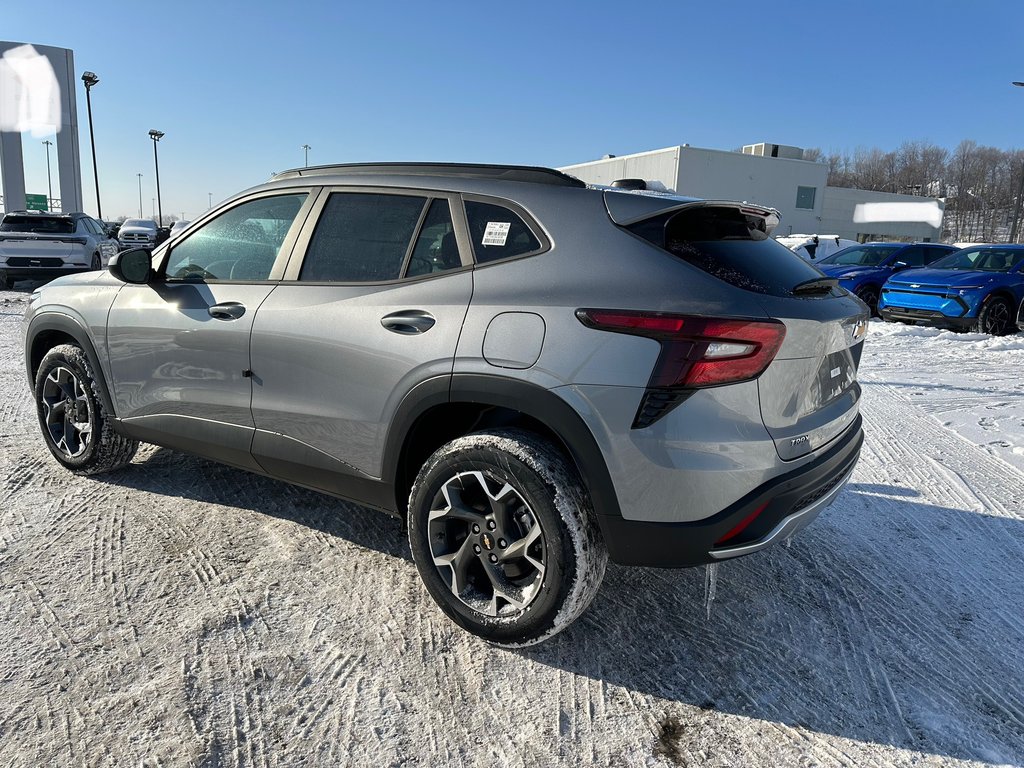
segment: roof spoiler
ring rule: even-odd
[[[606,191],[604,197],[609,216],[614,223],[620,226],[628,226],[652,217],[689,209],[703,207],[725,207],[737,209],[743,214],[759,218],[763,221],[765,234],[771,235],[780,222],[780,214],[775,208],[744,202],[716,200],[702,200],[671,195],[654,196],[613,191]]]

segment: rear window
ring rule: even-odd
[[[836,253],[821,260],[823,264],[855,266],[877,266],[900,247],[850,247]]]
[[[804,282],[822,278],[821,272],[766,234],[761,217],[745,214],[736,208],[714,207],[701,207],[654,217],[629,226],[629,230],[707,273],[734,286],[757,293],[782,296],[790,296],[793,288]]]
[[[73,234],[75,229],[73,221],[64,217],[28,216],[19,216],[9,215],[4,217],[0,227],[0,231],[9,232],[25,232],[41,234]]]

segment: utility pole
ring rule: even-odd
[[[208,204],[208,208],[212,208],[212,192],[208,192],[208,199],[209,197]]]
[[[96,196],[98,219],[103,220],[100,197],[95,145],[91,107],[91,88],[99,82],[99,78],[92,72],[84,72],[81,78],[86,88],[90,135],[90,139],[94,169],[94,175],[96,190]]]
[[[42,142],[46,147],[47,166],[48,186],[47,211],[52,210],[52,181],[50,159],[50,147],[54,143],[47,139]]]
[[[139,218],[142,219],[143,217],[143,209],[142,188],[141,181],[143,174],[141,173],[137,173],[139,190]]]
[[[307,144],[303,144],[301,147],[305,152],[305,167],[308,167],[308,153],[311,148],[311,146]]]
[[[157,211],[159,215],[158,226],[163,226],[162,217],[162,205],[160,195],[160,185],[157,146],[158,141],[166,134],[155,129],[151,129],[148,134],[153,141],[157,199]]]

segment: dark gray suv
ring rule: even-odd
[[[757,551],[800,530],[834,499],[853,470],[863,441],[856,374],[867,322],[867,307],[769,236],[778,215],[761,206],[594,188],[550,169],[475,165],[386,164],[318,167],[284,172],[220,205],[155,252],[123,251],[105,272],[62,278],[35,292],[24,320],[26,364],[46,445],[61,464],[82,475],[123,467],[142,440],[190,452],[406,517],[414,561],[431,596],[457,625],[503,646],[537,643],[560,631],[584,611],[599,588],[607,559],[627,565],[678,567],[712,563]]]

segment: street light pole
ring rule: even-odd
[[[152,128],[149,132],[149,137],[153,140],[157,198],[158,216],[158,226],[162,226],[162,206],[160,190],[159,169],[158,163],[157,142],[165,135],[165,133]]]
[[[209,199],[208,204],[208,208],[212,208],[212,192],[208,192],[208,197]]]
[[[308,167],[308,153],[311,148],[311,146],[307,144],[303,144],[301,147],[305,152],[305,167]]]
[[[48,186],[47,211],[52,210],[52,181],[50,161],[50,147],[54,143],[47,139],[42,142],[46,147],[47,166]]]
[[[138,180],[139,194],[139,218],[142,219],[143,217],[143,212],[142,189],[141,181],[143,174],[141,173],[137,173]]]
[[[99,78],[92,72],[88,71],[83,73],[81,78],[85,86],[87,98],[87,105],[89,122],[90,136],[96,191],[96,196],[98,219],[103,220],[99,187],[95,144],[93,128],[93,121],[91,107],[91,87],[95,85],[99,82]]]

